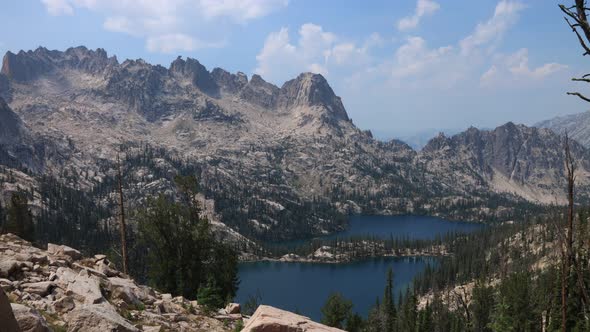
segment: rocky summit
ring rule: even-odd
[[[238,324],[245,325],[244,331],[256,332],[305,331],[340,331],[312,321],[308,318],[267,306],[260,306],[252,317],[242,316],[239,304],[231,303],[224,309],[214,312],[207,311],[195,301],[160,293],[149,287],[139,284],[114,268],[105,255],[98,254],[93,257],[85,257],[77,250],[66,246],[49,244],[46,250],[40,249],[11,234],[0,235],[0,331],[5,332],[21,331],[25,332],[74,331],[95,332],[114,331],[124,332],[143,331],[233,331]]]
[[[50,178],[81,193],[100,192],[102,206],[113,209],[115,162],[118,152],[123,158],[124,190],[130,204],[135,207],[148,194],[174,191],[171,181],[174,175],[189,172],[198,176],[212,218],[228,234],[259,240],[275,240],[323,234],[339,230],[346,226],[344,215],[352,213],[383,214],[422,214],[439,215],[454,219],[487,220],[510,220],[518,206],[564,202],[563,139],[554,132],[509,123],[492,130],[470,129],[453,137],[437,136],[418,152],[399,140],[384,142],[374,139],[370,132],[357,128],[346,112],[344,104],[321,74],[304,73],[278,87],[255,75],[249,78],[243,73],[230,73],[220,68],[209,71],[195,59],[178,57],[168,68],[140,60],[119,60],[103,51],[77,47],[62,51],[43,49],[5,54],[0,77],[0,95],[6,102],[0,103],[0,126],[17,132],[0,137],[4,173],[26,173],[28,186],[34,191],[41,186],[39,177]],[[573,150],[582,175],[588,173],[587,148],[576,145]],[[579,176],[579,193],[588,192],[588,176]],[[17,187],[18,178],[5,176],[5,187]],[[48,203],[38,193],[40,209]]]

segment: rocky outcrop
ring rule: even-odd
[[[52,329],[49,328],[45,319],[38,311],[34,309],[17,303],[10,304],[11,305],[16,319],[22,332],[52,332]]]
[[[467,189],[481,187],[487,187],[498,192],[506,192],[529,199],[549,203],[563,199],[562,191],[565,186],[563,138],[548,129],[541,129],[519,125],[510,122],[491,130],[480,130],[473,127],[462,133],[449,137],[440,135],[432,139],[421,151],[420,156],[426,167],[439,174],[440,179],[446,179],[455,186],[462,186]],[[571,145],[572,153],[578,165],[578,174],[586,174],[590,168],[588,151],[572,140]],[[580,176],[579,184],[583,187],[588,186],[588,177]],[[462,175],[451,179],[453,173]]]
[[[206,68],[195,59],[191,58],[184,60],[180,56],[175,60],[173,61],[169,69],[170,74],[189,79],[197,88],[206,93],[214,96],[218,94],[219,88],[209,72],[208,72]]]
[[[261,304],[251,318],[249,319],[242,332],[342,332],[343,330],[326,326],[312,321],[309,318],[286,311]]]
[[[2,289],[0,289],[0,322],[3,324],[0,324],[0,332],[19,332],[20,330],[18,323],[15,318],[11,305],[6,295]]]
[[[15,324],[19,324],[22,331],[45,332],[57,328],[71,332],[78,331],[101,332],[110,331],[125,332],[148,331],[231,331],[243,320],[238,303],[231,303],[211,316],[195,301],[190,301],[180,296],[174,297],[169,294],[162,294],[146,286],[140,285],[115,269],[103,254],[84,259],[78,251],[70,247],[50,244],[48,251],[33,247],[30,243],[10,234],[0,235],[0,263],[10,262],[10,268],[0,281],[0,332],[13,332],[19,331]],[[279,331],[334,331],[306,318],[266,306],[261,306],[260,313],[249,320],[250,331],[268,331],[263,326],[283,326],[288,329]],[[99,265],[107,265],[112,276],[108,276],[99,270]],[[292,326],[301,326],[304,330],[292,330]],[[10,304],[4,290],[15,303]]]
[[[265,109],[275,109],[277,105],[277,101],[280,89],[274,85],[265,81],[261,76],[254,74],[248,84],[244,87],[240,93],[240,98],[247,102],[252,104],[257,105]]]
[[[53,68],[44,59],[37,56],[38,51],[32,52],[26,52],[22,51],[17,54],[8,51],[5,56],[4,55],[1,73],[10,79],[19,82],[24,82],[33,80],[46,73],[50,72]]]
[[[280,108],[290,109],[299,106],[319,106],[327,109],[329,115],[339,120],[349,120],[349,119],[340,97],[336,96],[334,92],[326,80],[321,74],[303,73],[296,78],[285,83],[281,88],[278,103]]]
[[[246,75],[240,71],[236,74],[232,74],[220,68],[214,68],[211,73],[211,77],[220,88],[224,92],[230,94],[236,94],[249,83]]]
[[[92,74],[101,73],[108,68],[118,65],[116,57],[108,57],[106,51],[102,49],[90,50],[83,46],[73,48],[69,48],[65,52],[51,51],[43,47],[40,47],[34,51],[30,51],[26,52],[22,51],[17,54],[8,51],[4,57],[1,73],[10,79],[14,80],[21,83],[32,81],[57,69],[73,69],[80,70]]]
[[[179,331],[230,331],[235,322],[242,319],[241,315],[223,316],[218,319],[204,315],[200,306],[181,297],[173,298],[168,294],[161,294],[148,287],[139,285],[113,268],[103,255],[91,258],[83,258],[77,250],[64,246],[49,244],[50,251],[35,248],[30,243],[10,234],[0,235],[0,261],[10,267],[0,280],[0,285],[13,301],[12,310],[22,331],[46,332],[51,331],[53,327],[69,331],[117,331],[126,332],[162,330]],[[5,319],[8,327],[11,312],[6,309],[11,307],[3,293],[0,296],[0,331],[4,332],[3,328]],[[116,276],[109,277],[98,270],[100,264],[108,265]]]

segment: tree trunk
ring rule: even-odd
[[[124,201],[122,185],[122,175],[120,163],[119,154],[117,154],[118,181],[119,202],[120,214],[120,231],[121,249],[123,272],[128,275],[128,258],[127,254],[126,231],[126,225],[125,216]]]

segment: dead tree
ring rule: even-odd
[[[575,4],[568,7],[564,5],[559,5],[561,11],[565,14],[564,19],[575,34],[584,51],[583,56],[590,55],[590,47],[588,46],[590,43],[590,26],[588,19],[587,11],[590,10],[586,5],[586,0],[575,0]],[[590,98],[578,92],[567,92],[568,95],[576,96],[585,101],[590,102]],[[571,78],[574,81],[590,83],[590,74],[586,74],[579,78]]]
[[[565,153],[565,163],[567,183],[567,195],[568,205],[566,226],[564,231],[566,239],[565,244],[565,250],[562,249],[562,267],[561,284],[562,292],[561,296],[562,304],[562,331],[566,332],[567,322],[567,299],[569,291],[568,280],[571,270],[572,264],[574,257],[573,245],[574,241],[573,235],[574,231],[573,220],[574,222],[574,196],[575,172],[575,163],[571,153],[571,148],[569,138],[566,131],[564,147]]]
[[[566,133],[566,150],[565,161],[566,165],[568,188],[567,232],[560,242],[565,244],[565,249],[562,245],[562,269],[564,269],[562,277],[562,330],[565,331],[566,325],[565,319],[567,316],[567,303],[565,302],[567,295],[567,290],[565,270],[569,273],[572,267],[576,274],[577,280],[577,285],[582,291],[582,298],[584,306],[588,311],[589,299],[588,290],[583,277],[582,267],[579,260],[574,251],[573,245],[574,195],[575,169],[575,164],[571,154],[571,146],[568,137]],[[564,19],[576,36],[579,43],[584,51],[583,56],[590,55],[590,25],[588,21],[588,12],[590,9],[587,5],[585,0],[575,0],[573,5],[568,7],[564,5],[559,5],[561,11],[565,14]],[[568,95],[576,96],[585,101],[590,103],[590,98],[578,92],[567,92]],[[586,74],[578,78],[572,78],[573,81],[590,83],[590,74]],[[578,239],[578,241],[585,242],[585,239]]]
[[[119,205],[120,225],[120,229],[121,251],[123,271],[126,274],[128,274],[128,259],[127,252],[126,229],[125,213],[124,204],[124,199],[122,185],[122,175],[119,155],[117,152],[117,159],[118,181]]]

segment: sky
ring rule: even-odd
[[[565,95],[567,91],[584,91],[589,88],[582,83],[571,82],[571,78],[589,72],[590,57],[585,58],[575,36],[566,24],[558,7],[559,1],[543,0],[280,0],[28,0],[16,1],[2,0],[0,44],[0,52],[35,49],[39,46],[61,50],[80,45],[103,49],[120,60],[141,58],[151,63],[167,66],[178,56],[196,58],[209,69],[220,67],[232,72],[242,71],[248,75],[259,74],[266,80],[280,86],[300,73],[310,71],[324,75],[345,106],[354,123],[362,129],[369,129],[381,137],[400,137],[433,130],[455,130],[471,127],[492,128],[510,121],[531,125],[547,118],[586,111],[590,106],[575,97]]]

